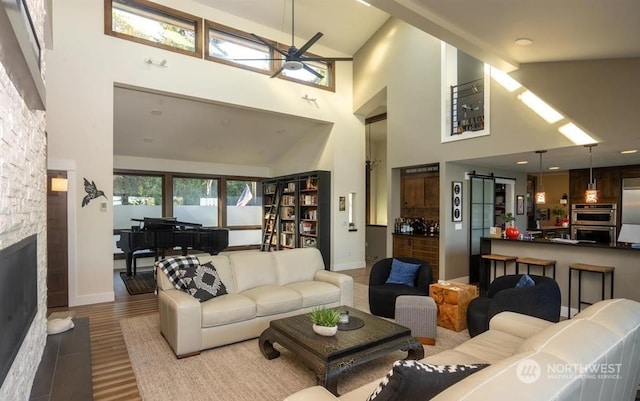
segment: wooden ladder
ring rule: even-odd
[[[284,183],[281,181],[276,181],[275,198],[269,208],[264,220],[263,237],[261,247],[261,251],[271,251],[276,245],[277,241],[274,241],[274,235],[279,216]]]

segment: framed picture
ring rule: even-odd
[[[524,196],[522,195],[517,195],[516,198],[516,214],[519,215],[523,215],[524,213]]]
[[[462,222],[462,182],[458,181],[452,181],[452,222]]]
[[[346,197],[342,196],[340,196],[339,199],[339,211],[345,211],[346,207]]]

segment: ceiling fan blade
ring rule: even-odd
[[[294,58],[298,58],[302,56],[312,45],[320,39],[323,35],[321,32],[318,32],[308,41],[300,48],[297,51],[293,56]]]
[[[249,34],[259,41],[270,48],[278,52],[284,56],[286,57],[289,55],[286,53],[274,46],[270,43],[259,36],[253,33]]]
[[[316,76],[320,79],[322,79],[325,77],[310,67],[303,63],[303,68],[309,72]]]
[[[280,74],[284,69],[284,66],[281,66],[274,74],[269,77],[272,78],[273,78]]]
[[[303,57],[299,59],[301,60],[299,61],[326,61],[324,62],[331,61],[353,61],[353,58],[330,57]]]

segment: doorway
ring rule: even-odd
[[[366,193],[365,207],[366,213],[365,256],[369,261],[386,257],[387,223],[388,216],[387,209],[387,176],[386,157],[387,117],[386,112],[365,118],[365,179]]]
[[[47,308],[68,306],[69,299],[68,282],[68,236],[67,181],[67,171],[48,170],[47,175]]]

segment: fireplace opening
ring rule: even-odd
[[[37,235],[34,234],[0,251],[0,387],[4,382],[6,377],[37,312]]]

